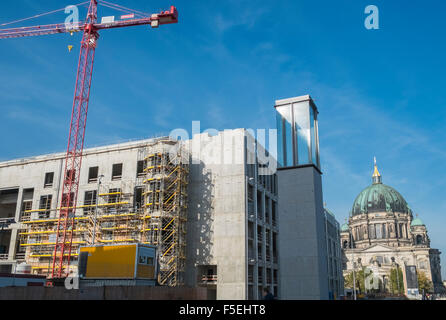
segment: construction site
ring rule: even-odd
[[[82,298],[79,293],[60,293],[60,286],[71,286],[70,281],[79,282],[84,289],[104,288],[89,296],[101,299],[122,294],[126,297],[160,298],[169,295],[174,298],[185,298],[168,291],[160,291],[158,296],[147,288],[154,287],[192,289],[184,292],[187,296],[223,300],[254,300],[263,298],[265,291],[276,297],[319,299],[327,296],[324,240],[317,119],[317,109],[310,95],[276,101],[276,112],[279,134],[268,138],[278,142],[278,160],[262,144],[262,138],[251,129],[236,129],[201,133],[193,132],[191,137],[173,134],[142,140],[93,148],[84,148],[86,127],[96,48],[102,31],[137,26],[159,27],[179,23],[179,14],[175,6],[153,14],[147,14],[102,0],[92,0],[77,4],[88,9],[85,21],[0,29],[0,40],[35,36],[82,33],[81,44],[66,152],[0,162],[0,272],[8,286],[20,283],[30,286],[45,285],[44,291],[34,290],[35,294],[51,299],[58,295],[76,299]],[[120,11],[122,16],[99,17],[98,6]],[[6,295],[23,299],[29,291],[12,290]],[[64,10],[58,10],[4,24],[2,27]],[[288,219],[279,233],[279,216]],[[122,287],[138,289],[123,294]],[[279,189],[284,198],[279,206]],[[292,177],[293,172],[301,172],[301,176]],[[308,234],[307,224],[315,231]],[[297,189],[304,197],[296,198]],[[296,211],[301,215],[301,220],[296,219]],[[285,165],[281,173],[276,168]]]
[[[79,255],[83,247],[138,244],[157,247],[157,285],[175,287],[199,287],[211,289],[217,299],[232,298],[236,295],[240,299],[260,297],[265,286],[278,293],[278,238],[277,183],[275,175],[260,175],[261,168],[272,158],[255,156],[257,142],[245,129],[220,132],[216,137],[201,133],[186,141],[178,141],[169,137],[144,140],[84,150],[77,205],[70,208],[74,216],[74,225],[66,232],[73,233],[70,260],[64,267],[63,273],[79,274]],[[25,266],[31,274],[51,277],[60,208],[61,189],[65,161],[64,154],[60,153],[10,161],[0,163],[0,218],[4,227],[0,232],[3,255],[0,264],[3,272],[12,272]],[[219,161],[229,152],[238,160],[236,164],[223,164]],[[103,267],[105,276],[107,269],[122,267],[123,272],[133,261]],[[114,276],[113,280],[127,281],[132,277]]]
[[[95,53],[100,31],[146,25],[152,28],[178,23],[180,15],[173,5],[167,10],[149,14],[102,0],[91,0],[74,5],[88,9],[85,20],[46,25],[29,26],[0,29],[0,39],[9,39],[49,35],[83,33],[82,37],[66,153],[46,155],[0,163],[0,273],[27,274],[46,277],[46,287],[60,286],[67,277],[88,278],[90,286],[147,284],[170,287],[199,287],[211,289],[215,298],[248,299],[260,298],[265,286],[278,295],[277,190],[274,172],[264,175],[259,168],[276,160],[268,157],[262,160],[256,156],[257,144],[256,139],[244,129],[221,132],[216,136],[205,134],[196,135],[186,142],[164,137],[84,150],[84,144]],[[3,27],[66,10],[61,9],[2,24]],[[99,17],[99,6],[120,12],[121,16]],[[228,151],[238,159],[236,163],[214,160],[227,157]]]
[[[172,152],[167,148],[173,145],[167,141],[162,141],[139,152],[142,160],[138,161],[139,171],[134,181],[120,181],[122,177],[122,165],[113,167],[111,183],[100,183],[96,168],[90,169],[87,183],[98,183],[98,189],[86,192],[83,204],[76,207],[73,211],[75,215],[75,223],[69,232],[73,232],[71,264],[76,264],[79,246],[92,244],[143,243],[157,246],[160,252],[160,269],[159,284],[164,285],[175,286],[184,284],[186,222],[188,173],[188,161],[181,149]],[[21,230],[19,234],[20,249],[35,274],[50,275],[59,212],[61,208],[52,208],[52,196],[42,196],[38,208],[32,210],[32,201],[23,201],[24,209],[20,221],[26,228]],[[46,188],[53,186],[51,180],[46,180]]]

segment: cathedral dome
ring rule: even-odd
[[[349,225],[346,223],[345,223],[341,226],[340,231],[343,232],[349,231]]]
[[[412,221],[411,226],[425,226],[423,222],[420,218],[416,217],[418,218],[416,218]]]
[[[380,175],[375,162],[375,170],[373,176],[373,184],[365,189],[358,195],[353,204],[351,215],[353,216],[375,212],[389,212],[410,213],[410,209],[407,203],[400,193],[393,188],[382,183]]]

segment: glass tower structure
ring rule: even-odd
[[[276,101],[275,107],[277,116],[278,160],[280,167],[294,167],[298,166],[315,165],[320,171],[319,143],[318,132],[318,124],[317,119],[318,113],[317,108],[310,95]]]

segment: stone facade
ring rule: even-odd
[[[375,165],[375,172],[373,176],[373,184],[362,191],[356,199],[348,222],[341,227],[341,244],[343,251],[343,269],[344,275],[350,274],[355,267],[356,272],[365,268],[372,270],[375,281],[375,289],[387,292],[390,288],[390,271],[398,266],[404,271],[404,266],[415,266],[418,272],[423,272],[432,282],[436,292],[442,291],[443,287],[441,279],[440,254],[439,250],[431,248],[426,226],[419,218],[415,217],[412,211],[402,196],[394,189],[382,183],[380,175]]]

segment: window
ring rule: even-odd
[[[73,211],[74,198],[74,194],[73,192],[71,193],[70,194],[68,198],[68,193],[62,195],[62,207],[68,207],[68,212],[71,214],[74,210]]]
[[[88,183],[93,183],[98,181],[98,177],[99,167],[95,166],[97,167],[91,167],[89,168],[88,179]]]
[[[28,212],[32,210],[32,200],[26,200],[28,201],[23,201],[22,208],[21,217],[21,221],[29,221],[31,217],[31,212]]]
[[[151,266],[155,265],[154,264],[154,259],[153,257],[143,256],[139,256],[139,264],[145,264]]]
[[[119,188],[112,188],[114,189],[109,189],[108,202],[109,204],[116,203],[120,202],[121,196],[121,189]]]
[[[45,179],[44,186],[45,188],[50,187],[54,186],[53,185],[54,177],[54,172],[50,172],[45,174]]]
[[[142,197],[143,191],[143,187],[135,187],[134,200],[134,208],[139,209],[142,207],[143,203],[143,195]]]
[[[265,219],[267,223],[269,223],[270,211],[269,213],[270,209],[270,200],[267,196],[265,199]]]
[[[94,213],[95,209],[96,209],[94,205],[96,205],[97,201],[97,191],[95,190],[93,191],[89,191],[85,192],[84,201],[84,205],[89,207],[84,208],[83,211],[84,215],[90,214]]]
[[[376,238],[378,239],[382,239],[383,237],[382,228],[382,224],[377,224],[375,225],[376,233]]]
[[[66,183],[69,183],[70,181],[74,181],[76,173],[76,170],[72,169],[71,170],[67,170],[66,177]]]
[[[257,194],[257,215],[258,219],[263,219],[263,211],[262,192],[258,191]]]
[[[123,165],[122,163],[120,164],[114,164],[112,170],[112,180],[120,180],[122,177],[122,173]]]
[[[39,218],[44,218],[42,219],[49,218],[50,216],[50,212],[52,199],[52,195],[47,195],[45,196],[41,196],[39,206],[39,210],[43,210],[44,211],[39,211]]]
[[[417,235],[416,238],[416,244],[419,245],[423,243],[423,237],[421,235]]]
[[[277,217],[276,213],[277,205],[275,201],[272,201],[272,222],[273,226],[276,226],[277,224]]]
[[[375,229],[375,225],[369,225],[369,235],[370,239],[374,239],[376,238]]]
[[[137,162],[137,177],[143,177],[145,175],[144,168],[144,161],[142,160]]]

